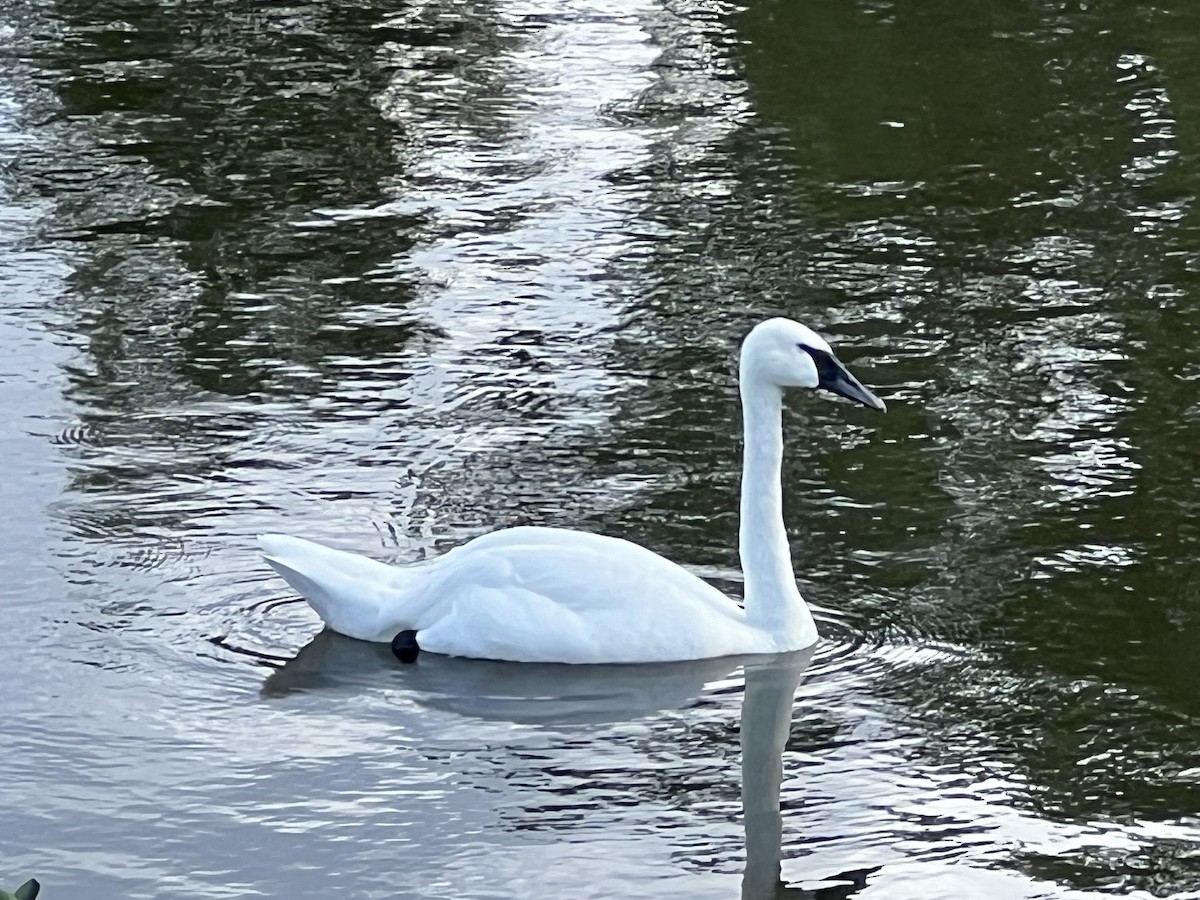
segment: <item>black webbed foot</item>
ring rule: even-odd
[[[417,640],[417,632],[413,630],[406,630],[398,633],[391,643],[391,650],[401,663],[407,664],[416,663],[420,649]]]

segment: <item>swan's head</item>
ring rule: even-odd
[[[885,410],[885,404],[853,376],[836,357],[827,341],[802,324],[785,318],[774,318],[758,324],[745,339],[741,353],[741,380],[745,388],[757,382],[781,387],[798,387],[826,390],[876,409]]]

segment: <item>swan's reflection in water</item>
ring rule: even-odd
[[[811,658],[810,649],[801,658],[791,659],[784,658],[747,666],[741,725],[743,813],[746,837],[746,865],[742,886],[743,900],[760,900],[784,895],[787,890],[781,879],[782,821],[780,798],[783,766],[782,757],[789,736],[795,692]]]
[[[742,883],[742,900],[794,897],[828,900],[849,897],[863,887],[870,870],[837,874],[815,890],[786,886],[781,879],[782,815],[779,807],[784,755],[790,729],[795,692],[811,660],[812,649],[768,657],[732,657],[665,664],[590,666],[510,663],[450,658],[425,653],[415,665],[399,665],[387,645],[362,642],[323,630],[291,660],[267,678],[261,692],[270,697],[299,691],[394,686],[424,706],[485,720],[529,725],[564,726],[623,722],[687,706],[698,700],[710,684],[729,680],[742,667],[745,681],[741,726],[742,792],[747,860]]]
[[[420,705],[487,720],[532,725],[602,724],[633,720],[661,711],[682,708],[700,696],[706,685],[727,677],[750,658],[731,657],[674,663],[603,665],[531,664],[455,658],[423,652],[415,665],[399,665],[388,645],[358,641],[325,629],[265,681],[262,691],[265,696],[277,696],[296,691],[362,685],[378,686],[382,683],[409,693]]]
[[[780,806],[784,751],[789,737],[795,693],[811,659],[810,650],[747,662],[741,724],[742,766],[742,796],[746,843],[746,865],[742,885],[742,900],[771,900],[775,898],[811,898],[815,900],[838,900],[849,897],[865,886],[866,879],[876,868],[841,873],[828,879],[824,886],[811,890],[786,885],[781,878],[782,838],[782,812]]]

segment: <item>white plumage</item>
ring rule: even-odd
[[[358,639],[389,642],[401,631],[415,631],[421,650],[449,655],[528,662],[605,663],[656,662],[795,650],[811,645],[818,637],[813,619],[796,586],[782,518],[781,477],[782,443],[782,390],[786,387],[824,388],[881,410],[884,404],[844,369],[824,340],[802,324],[774,318],[758,325],[743,343],[740,371],[745,437],[739,548],[746,580],[745,609],[691,573],[643,547],[618,538],[556,528],[518,527],[487,534],[426,563],[396,567],[291,536],[263,535],[258,539],[271,566],[308,601],[330,629]]]

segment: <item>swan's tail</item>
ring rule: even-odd
[[[276,534],[258,535],[258,541],[266,560],[287,583],[304,597],[329,628],[348,636],[369,641],[389,641],[408,624],[394,621],[405,583],[410,579],[401,569],[363,556],[338,550],[299,538]]]

